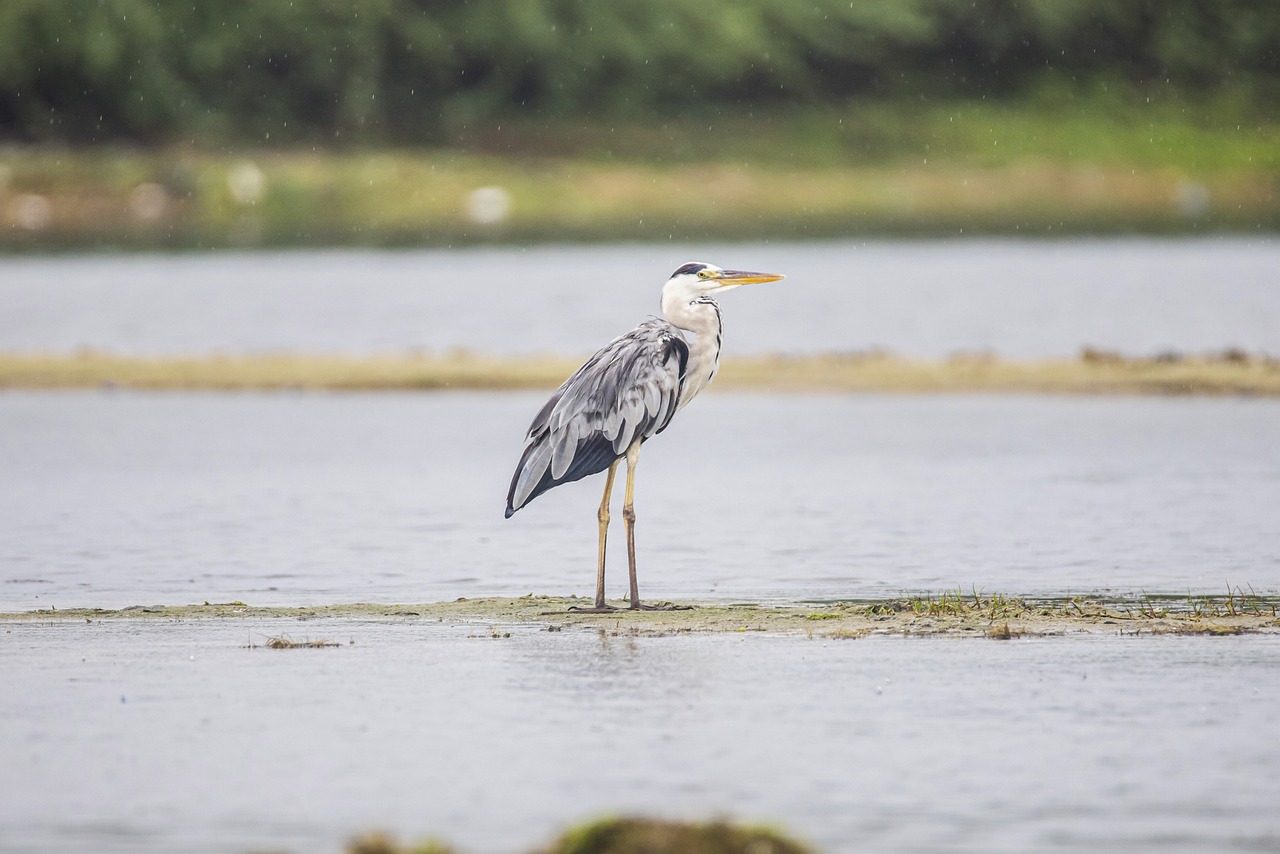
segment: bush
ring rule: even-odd
[[[1280,74],[1280,8],[1271,0],[825,0],[754,0],[343,0],[6,0],[0,7],[0,137],[23,140],[252,141],[438,140],[474,120],[515,113],[572,116],[803,103],[827,103],[873,94],[891,97],[1008,95],[1036,86],[1046,73],[1068,79],[1118,78],[1139,85],[1158,81],[1191,90],[1247,86],[1274,103]]]

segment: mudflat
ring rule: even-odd
[[[688,607],[677,610],[632,611],[623,600],[611,604],[618,609],[604,614],[575,611],[593,604],[585,598],[534,595],[512,598],[462,598],[448,602],[409,604],[354,603],[298,607],[262,607],[239,602],[186,605],[140,605],[117,609],[90,608],[46,609],[0,615],[0,622],[99,620],[292,620],[415,621],[475,627],[499,638],[509,627],[538,628],[551,632],[592,628],[610,633],[653,636],[687,633],[757,633],[850,639],[874,635],[908,635],[1008,639],[1022,636],[1183,634],[1194,635],[1280,634],[1280,597],[1240,593],[1222,596],[1150,597],[1097,600],[1073,597],[1027,599],[956,592],[934,596],[842,602],[770,603],[676,603]]]

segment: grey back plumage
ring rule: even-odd
[[[545,491],[604,470],[623,455],[636,440],[643,441],[665,429],[678,408],[690,349],[679,331],[666,321],[654,317],[612,341],[587,360],[551,397],[535,417],[527,434],[524,451],[509,488],[506,512],[507,517]]]

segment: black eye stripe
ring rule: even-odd
[[[695,274],[707,268],[706,264],[695,262],[691,262],[683,265],[671,275],[675,276],[687,274]]]

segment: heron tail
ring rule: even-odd
[[[614,451],[612,443],[598,432],[579,441],[568,467],[560,477],[555,477],[552,469],[550,444],[547,435],[540,436],[526,448],[512,478],[507,498],[505,518],[509,518],[518,510],[546,491],[560,485],[578,480],[605,470],[621,455]]]

